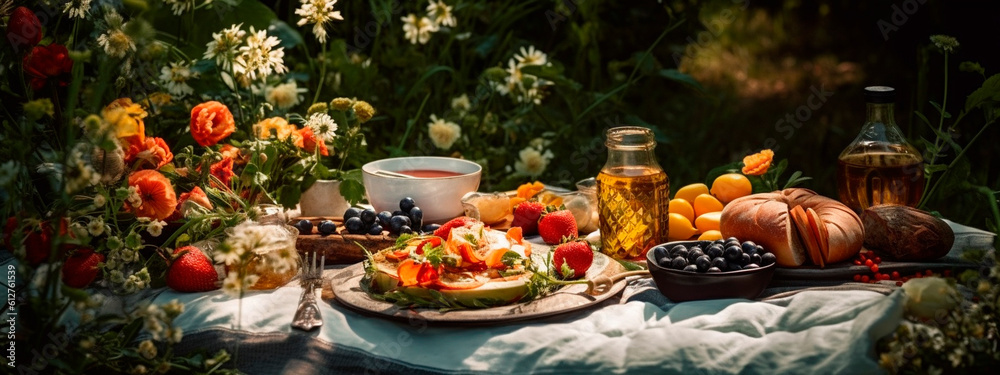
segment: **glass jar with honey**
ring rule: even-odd
[[[608,159],[597,178],[597,188],[599,219],[602,247],[602,252],[617,259],[643,259],[647,251],[655,245],[666,242],[668,229],[669,178],[657,161],[653,151],[656,145],[652,131],[646,128],[629,126],[612,128],[607,131],[606,145],[608,149]]]
[[[839,156],[837,175],[838,192],[840,200],[846,205],[859,212],[869,207],[880,204],[895,204],[915,207],[921,199],[925,184],[923,159],[919,151],[907,141],[896,124],[893,116],[895,96],[895,89],[884,86],[872,86],[865,88],[865,98],[867,102],[867,119],[858,136]]]

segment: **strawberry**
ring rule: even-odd
[[[219,275],[209,258],[199,249],[193,246],[185,246],[175,250],[174,253],[175,258],[168,269],[166,282],[169,287],[180,292],[201,292],[219,289]]]
[[[573,239],[577,237],[578,233],[577,224],[573,215],[569,210],[562,209],[551,212],[544,213],[538,223],[538,231],[544,242],[551,245],[563,242],[567,239]]]
[[[62,271],[63,282],[68,286],[75,288],[85,288],[95,280],[99,273],[98,264],[105,260],[104,254],[95,253],[91,248],[80,248],[66,260],[63,266]]]
[[[463,227],[468,226],[477,222],[477,220],[470,217],[465,216],[461,216],[451,220],[442,225],[441,227],[434,231],[434,235],[443,239],[447,239],[452,229],[458,227]]]
[[[538,221],[545,207],[545,205],[540,202],[532,201],[525,201],[516,206],[513,213],[514,216],[512,222],[511,227],[521,227],[524,235],[533,235],[538,233]]]
[[[591,246],[585,241],[570,241],[560,245],[554,250],[553,259],[553,263],[556,273],[565,278],[574,279],[582,277],[591,266],[594,255]]]

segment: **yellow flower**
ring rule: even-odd
[[[295,133],[296,127],[290,124],[283,117],[274,117],[263,120],[253,126],[254,132],[259,139],[268,139],[273,136],[275,136],[282,141]]]
[[[151,94],[145,99],[139,102],[144,108],[148,109],[155,108],[159,108],[170,104],[172,99],[171,95],[167,93],[163,92],[156,92]]]
[[[354,101],[348,98],[340,97],[332,100],[330,106],[334,109],[341,111],[345,111],[350,109]]]
[[[114,128],[118,138],[129,138],[136,137],[141,142],[144,138],[144,124],[143,120],[148,114],[139,104],[133,103],[130,98],[119,98],[111,103],[102,110],[102,117]]]
[[[374,116],[376,112],[374,108],[368,103],[364,101],[357,101],[353,106],[356,115],[362,124],[368,121]]]
[[[46,98],[25,102],[23,105],[24,114],[29,120],[36,121],[47,115],[50,117],[54,116],[54,106],[50,99]]]
[[[316,103],[312,105],[311,105],[307,111],[307,117],[315,113],[326,113],[328,110],[328,105],[325,103]]]

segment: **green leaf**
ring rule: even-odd
[[[1000,74],[995,74],[987,79],[980,88],[977,89],[967,97],[965,108],[966,111],[983,106],[985,103],[994,102],[1000,102]]]
[[[965,72],[973,72],[979,74],[985,78],[985,69],[977,62],[966,61],[959,64],[959,70]]]
[[[704,88],[699,82],[689,75],[683,73],[676,69],[663,69],[659,71],[659,75],[670,80],[684,84],[689,86],[703,93],[706,92]]]
[[[282,185],[277,190],[277,203],[287,208],[292,208],[296,206],[301,199],[301,190],[299,186],[295,185]]]
[[[706,175],[705,184],[711,186],[712,182],[718,177],[724,174],[730,173],[734,173],[739,172],[742,166],[742,161],[738,161],[740,162],[735,162],[716,167],[710,170]]]
[[[351,205],[355,205],[363,200],[365,195],[365,187],[359,180],[353,179],[343,179],[340,185],[340,191],[343,196]]]
[[[502,256],[501,261],[505,266],[510,267],[520,263],[522,259],[523,259],[519,253],[512,251],[508,251]]]
[[[942,117],[947,118],[951,118],[951,115],[938,103],[934,101],[930,101],[930,104],[940,113]]]
[[[948,169],[948,165],[942,164],[935,164],[931,165],[929,164],[924,167],[925,171],[925,175],[929,176],[935,173],[944,171]]]

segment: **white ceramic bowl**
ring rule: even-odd
[[[427,157],[419,156],[384,159],[367,163],[362,167],[363,179],[369,202],[377,212],[399,210],[399,201],[406,197],[411,197],[422,210],[425,223],[440,223],[464,214],[461,198],[468,192],[477,191],[481,177],[482,168],[479,164],[462,159],[443,157]],[[394,172],[417,170],[434,170],[458,173],[459,175],[447,177],[413,178],[395,177],[375,173],[380,170]]]

